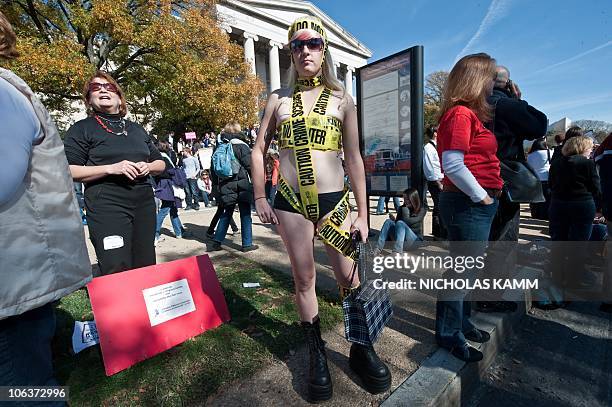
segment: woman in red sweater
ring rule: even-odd
[[[492,92],[495,75],[496,61],[485,53],[466,56],[459,60],[450,73],[444,89],[438,132],[438,149],[444,174],[443,191],[440,196],[440,216],[449,236],[451,256],[483,256],[492,221],[495,215],[503,182],[500,176],[500,164],[496,155],[497,143],[494,134],[482,125],[490,120],[493,108],[487,103],[487,98]],[[482,343],[490,339],[489,333],[476,328],[470,321],[470,303],[466,298],[467,290],[446,290],[439,293],[436,316],[436,339],[439,345],[448,349],[456,357],[469,363],[482,360],[482,353],[468,344],[467,340]],[[472,280],[476,278],[478,269],[474,267],[466,270],[447,270],[448,278],[459,278]]]

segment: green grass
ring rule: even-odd
[[[101,354],[98,346],[87,349],[76,355],[71,355],[71,336],[75,320],[93,320],[93,314],[84,289],[62,299],[57,309],[58,325],[54,347],[56,372],[60,383],[70,386],[71,404],[93,406],[155,405],[174,406],[203,402],[224,384],[251,375],[268,364],[274,358],[285,359],[291,351],[303,343],[301,330],[295,322],[298,318],[294,301],[292,280],[288,276],[244,259],[236,258],[231,263],[215,267],[233,320],[215,329],[206,332],[154,357],[110,377],[105,376]],[[323,329],[328,329],[342,321],[342,308],[330,294],[318,297]],[[242,282],[259,282],[262,287],[257,289],[242,288]]]

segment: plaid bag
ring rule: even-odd
[[[366,244],[362,242],[358,232],[352,236],[358,255],[358,261],[354,264],[351,279],[351,286],[356,271],[358,270],[361,284],[359,288],[352,290],[342,303],[344,313],[345,331],[345,336],[348,341],[367,346],[372,346],[376,342],[393,313],[389,289],[375,289],[373,280],[367,281],[366,270],[369,266],[370,251]]]

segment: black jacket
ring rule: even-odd
[[[594,161],[580,155],[573,155],[571,156],[563,156],[552,162],[549,174],[549,184],[551,191],[552,200],[573,201],[578,201],[590,199],[594,200],[597,208],[601,208],[601,189],[599,176]]]
[[[226,134],[222,137],[231,142],[233,139],[232,147],[235,156],[239,163],[241,168],[237,174],[231,178],[218,178],[213,172],[212,183],[218,185],[219,194],[218,195],[221,206],[233,205],[242,202],[253,203],[253,187],[250,180],[251,166],[251,150],[247,144],[243,141],[241,134]]]
[[[497,157],[502,160],[525,161],[523,149],[523,140],[533,140],[544,137],[546,134],[548,122],[545,114],[531,106],[525,101],[510,97],[509,92],[504,89],[495,88],[492,95],[488,98],[489,103],[494,107],[494,116],[492,122],[486,126],[495,133],[498,144]]]
[[[407,216],[409,212],[408,212],[406,207],[402,205],[398,208],[397,213],[396,221],[400,220],[407,224],[408,227],[418,236],[422,239],[423,237],[423,221],[425,216],[427,212],[427,208],[423,205],[421,207],[418,213],[411,216]]]

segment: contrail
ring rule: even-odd
[[[485,16],[476,32],[464,47],[457,55],[455,59],[455,62],[469,50],[473,45],[479,41],[482,36],[492,25],[505,16],[509,7],[510,0],[493,0],[490,5]]]
[[[560,66],[579,59],[585,56],[598,51],[611,45],[612,45],[612,40],[583,52],[565,60],[559,62],[538,70],[526,76],[528,77],[556,68]]]

